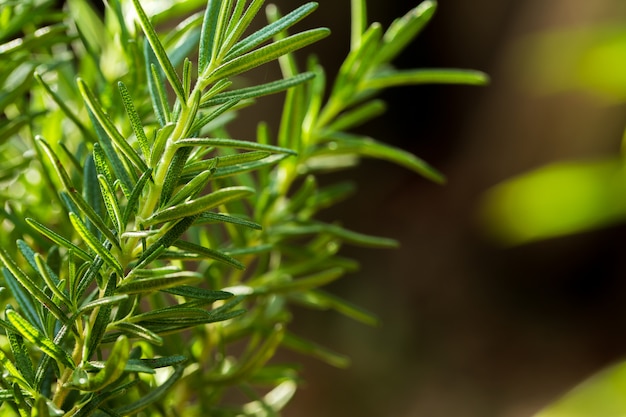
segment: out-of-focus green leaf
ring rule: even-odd
[[[303,304],[311,308],[324,310],[333,309],[342,314],[352,319],[371,326],[375,326],[379,324],[380,320],[370,312],[366,311],[359,307],[340,298],[320,290],[316,290],[301,294],[291,294],[290,299]]]
[[[626,415],[626,398],[623,394],[626,389],[626,362],[621,362],[597,373],[566,394],[561,398],[537,413],[534,417],[621,417]]]
[[[623,25],[605,24],[596,26],[574,28],[534,34],[521,40],[511,55],[511,65],[516,68],[520,68],[525,89],[544,94],[549,94],[572,90],[580,90],[588,92],[597,97],[613,102],[624,102],[626,98],[626,38],[626,31]]]
[[[154,402],[160,399],[183,375],[185,368],[186,367],[178,365],[172,375],[171,375],[160,385],[141,398],[140,400],[114,410],[116,412],[121,415],[130,415],[139,411],[147,407]]]
[[[623,162],[619,158],[593,161],[554,163],[508,180],[490,189],[484,197],[481,209],[481,219],[490,234],[505,244],[518,244],[590,230],[612,224],[626,219],[626,179]]]
[[[306,224],[286,224],[281,226],[275,227],[272,231],[275,236],[292,237],[298,237],[310,235],[327,234],[339,238],[348,243],[361,246],[384,248],[394,248],[398,246],[398,242],[392,239],[362,234],[346,229],[336,225],[327,224],[320,222]]]
[[[311,341],[298,337],[291,333],[287,333],[282,342],[285,347],[304,354],[315,357],[329,364],[338,368],[347,368],[350,364],[350,359],[344,355],[342,355]]]
[[[243,412],[249,416],[278,416],[280,411],[284,408],[296,392],[297,384],[294,380],[288,380],[280,383],[268,393],[255,401],[248,403],[243,406]],[[254,398],[258,396],[257,394],[253,394]],[[245,390],[251,392],[253,390]]]
[[[379,142],[367,137],[356,137],[345,134],[335,135],[337,140],[328,143],[322,148],[316,151],[315,155],[324,155],[337,156],[344,155],[362,157],[367,157],[385,160],[392,162],[410,169],[419,174],[438,183],[445,183],[445,177],[439,172],[421,159],[410,153],[401,149]]]
[[[427,84],[436,84],[440,83],[447,84],[483,85],[487,83],[489,77],[484,73],[479,71],[469,70],[447,69],[418,69],[414,70],[390,71],[374,75],[363,82],[362,87],[365,89],[382,89],[386,88],[406,85]]]

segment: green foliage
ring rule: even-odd
[[[439,182],[444,177],[417,156],[347,131],[381,113],[385,105],[373,97],[386,87],[427,82],[485,83],[486,77],[479,72],[447,70],[394,70],[390,63],[430,19],[436,3],[426,1],[384,31],[378,23],[367,26],[364,1],[353,1],[352,45],[327,99],[324,71],[312,57],[305,72],[300,72],[293,53],[330,35],[324,27],[288,34],[287,30],[314,11],[318,4],[309,2],[283,17],[274,6],[267,6],[268,25],[250,33],[250,25],[264,4],[263,0],[209,0],[203,13],[190,14],[198,2],[160,2],[161,9],[154,17],[137,1],[109,0],[102,17],[84,0],[70,0],[62,11],[46,0],[4,1],[0,10],[0,180],[4,181],[0,257],[3,266],[0,297],[5,306],[0,338],[0,413],[9,416],[102,416],[106,415],[187,416],[276,415],[293,394],[299,380],[294,366],[269,362],[281,346],[311,355],[337,366],[347,366],[346,358],[292,333],[289,326],[292,305],[333,310],[372,325],[375,317],[319,289],[358,267],[355,262],[337,255],[342,244],[387,248],[397,246],[391,239],[368,236],[314,218],[317,212],[344,199],[353,189],[342,184],[319,187],[317,174],[352,166],[363,156],[389,160]],[[287,91],[277,140],[260,124],[256,141],[229,138],[227,126],[239,108],[263,96]],[[278,59],[285,79],[237,89],[236,76]],[[170,33],[160,33],[160,22],[189,15]],[[243,404],[228,403],[226,394],[235,388],[250,400]]]
[[[484,224],[491,235],[502,243],[516,245],[584,232],[624,222],[626,218],[626,179],[624,175],[626,142],[626,133],[622,140],[622,154],[588,160],[560,161],[537,168],[501,182],[487,192],[481,205]],[[566,91],[582,91],[609,102],[623,102],[626,95],[626,55],[623,50],[626,45],[626,33],[623,26],[604,25],[536,34],[522,41],[516,53],[533,80],[526,83],[526,87],[544,94]],[[626,364],[622,361],[597,372],[537,413],[534,417],[617,417],[626,414],[626,398],[623,394],[626,387]]]
[[[624,220],[626,216],[626,200],[623,195],[626,190],[623,161],[618,157],[597,160],[554,163],[502,182],[488,191],[483,201],[483,217],[491,235],[500,241],[509,244],[519,244],[576,233],[586,230],[605,226]]]
[[[482,206],[483,222],[491,235],[504,244],[520,244],[593,230],[623,222],[626,217],[624,162],[626,139],[626,133],[622,140],[622,154],[589,160],[560,161],[523,173],[498,184],[486,193]],[[520,65],[533,80],[523,80],[526,88],[543,94],[567,91],[582,91],[612,103],[624,101],[626,86],[626,55],[624,51],[626,36],[623,27],[605,25],[535,34],[523,40],[516,50]]]
[[[588,378],[576,387],[535,415],[535,417],[614,417],[623,416],[626,411],[626,399],[623,394],[626,384],[626,363],[620,362],[605,369]]]

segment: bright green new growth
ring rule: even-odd
[[[354,190],[347,184],[319,187],[315,177],[325,171],[349,167],[363,157],[385,158],[439,182],[444,178],[426,163],[404,151],[347,131],[384,111],[384,103],[373,98],[383,87],[430,82],[485,83],[486,77],[479,72],[447,70],[394,70],[390,63],[430,19],[436,3],[427,0],[384,31],[377,23],[368,27],[364,1],[354,0],[351,50],[325,100],[325,72],[311,57],[307,72],[300,72],[292,53],[330,35],[323,27],[288,35],[287,30],[318,8],[310,2],[283,16],[272,4],[266,8],[269,25],[249,34],[249,26],[264,4],[262,0],[209,0],[204,11],[187,17],[171,34],[160,34],[139,1],[108,0],[103,19],[83,0],[69,0],[65,11],[55,11],[52,0],[4,1],[0,14],[0,164],[0,179],[6,183],[0,214],[4,221],[0,244],[4,314],[0,322],[0,413],[9,416],[116,416],[141,414],[148,416],[275,416],[294,393],[298,376],[293,366],[268,362],[281,346],[311,355],[337,366],[346,366],[346,358],[294,334],[289,327],[291,305],[334,310],[363,322],[376,323],[375,317],[319,289],[358,267],[355,262],[337,255],[342,243],[385,248],[398,245],[391,239],[368,236],[314,219],[317,212],[344,199]],[[263,123],[255,141],[229,138],[227,126],[238,110],[263,96],[287,91],[277,139]],[[278,59],[285,79],[237,89],[237,76]],[[245,404],[229,404],[222,398],[234,388],[250,399]],[[159,17],[173,18],[186,9],[173,1]]]

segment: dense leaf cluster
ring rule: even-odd
[[[384,103],[373,98],[383,87],[430,82],[482,83],[486,78],[481,73],[446,70],[396,70],[389,64],[431,18],[436,3],[426,1],[384,31],[378,23],[367,27],[364,1],[353,0],[352,48],[326,98],[325,71],[311,58],[306,72],[300,72],[292,53],[329,35],[324,27],[288,34],[288,29],[314,11],[318,5],[310,2],[283,16],[272,5],[266,8],[269,24],[254,32],[249,29],[264,0],[209,0],[203,12],[189,15],[170,33],[160,34],[139,1],[108,0],[103,18],[85,0],[69,0],[61,12],[48,0],[3,1],[0,13],[0,180],[4,181],[1,247],[4,316],[0,321],[0,398],[2,415],[36,416],[141,415],[276,415],[293,393],[298,378],[293,366],[267,363],[281,346],[313,355],[341,367],[346,359],[288,331],[291,304],[335,310],[367,323],[376,322],[371,315],[319,289],[358,267],[355,262],[337,255],[342,243],[379,247],[396,247],[394,240],[368,236],[314,218],[317,212],[343,199],[353,191],[349,183],[319,187],[316,174],[347,167],[364,157],[385,158],[440,182],[443,177],[417,157],[374,140],[350,134],[348,130],[384,111]],[[286,100],[277,138],[262,123],[255,141],[232,139],[225,128],[238,109],[263,96],[286,91]],[[255,86],[237,87],[236,76],[278,59],[285,78]],[[169,2],[156,18],[158,22],[187,12],[186,2]],[[245,405],[225,405],[222,394],[235,386],[250,399]]]

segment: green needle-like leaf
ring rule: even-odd
[[[295,86],[302,84],[314,78],[315,74],[310,72],[306,72],[286,79],[270,82],[252,87],[248,87],[220,93],[207,100],[201,101],[201,107],[207,107],[225,103],[234,100],[240,100],[251,99],[260,97],[284,91]]]
[[[282,343],[286,347],[297,352],[317,358],[329,364],[338,368],[347,368],[350,364],[350,359],[346,356],[335,352],[314,342],[298,337],[291,333],[287,333],[284,337]]]
[[[151,178],[152,172],[152,167],[142,174],[142,175],[137,182],[130,195],[128,199],[127,204],[124,210],[122,217],[122,224],[125,225],[130,221],[131,217],[135,216],[136,214],[140,198],[144,190],[144,188],[147,183]]]
[[[374,75],[374,76],[365,80],[361,85],[363,89],[381,89],[398,86],[421,84],[454,84],[483,85],[488,82],[488,77],[484,72],[469,70],[447,69],[420,69],[416,70],[409,70],[386,72]]]
[[[119,331],[128,336],[142,339],[147,341],[155,345],[159,346],[163,345],[163,338],[157,334],[146,328],[135,323],[127,322],[120,322],[114,324],[111,328]]]
[[[17,368],[9,357],[0,349],[0,364],[3,370],[5,370],[9,375],[7,379],[12,379],[18,382],[19,385],[23,388],[29,388],[29,383],[25,380],[24,380],[23,376]]]
[[[433,16],[438,3],[434,0],[425,0],[401,18],[395,20],[383,36],[383,45],[380,49],[375,59],[375,64],[384,64],[389,62],[395,58],[415,37],[425,26]]]
[[[188,242],[180,240],[175,242],[173,246],[196,254],[203,258],[207,258],[216,260],[227,264],[241,270],[245,269],[245,265],[230,256],[226,255],[225,253]]]
[[[68,194],[67,194],[71,200],[98,230],[112,243],[119,247],[120,245],[117,238],[105,224],[101,218],[85,200],[73,185],[69,177],[59,159],[50,146],[43,138],[39,137],[37,139],[42,146],[45,152],[52,163]]]
[[[26,222],[32,227],[43,235],[51,240],[58,245],[59,245],[73,251],[74,254],[80,258],[85,261],[93,261],[94,257],[65,238],[35,220],[30,218],[25,218]]]
[[[292,26],[314,11],[318,6],[318,4],[314,2],[309,2],[274,22],[255,32],[243,40],[236,44],[228,54],[226,60],[228,61],[249,51]]]
[[[302,48],[320,40],[331,34],[329,30],[325,28],[319,28],[302,32],[273,43],[238,57],[218,67],[209,77],[207,82],[212,82],[237,75],[276,59],[281,56]]]
[[[97,169],[102,170],[104,166],[110,167],[112,172],[117,180],[119,180],[123,191],[126,197],[128,197],[133,186],[135,176],[134,169],[129,169],[130,162],[126,163],[126,158],[116,150],[110,138],[98,121],[95,115],[88,108],[88,113],[95,131],[99,140],[94,146],[94,150],[93,154]],[[109,177],[104,170],[101,173]],[[116,182],[110,179],[111,183]],[[100,159],[99,163],[97,158]]]
[[[163,290],[164,292],[189,298],[199,299],[203,300],[208,303],[210,303],[219,300],[224,300],[232,297],[234,294],[224,291],[207,290],[200,288],[189,286],[177,286],[179,287],[174,287]]]
[[[351,0],[351,50],[355,50],[360,46],[361,42],[361,35],[365,32],[367,25],[367,9],[365,0]]]
[[[16,243],[19,250],[24,257],[32,268],[36,271],[45,265],[46,272],[51,276],[51,280],[53,281],[55,285],[59,285],[59,280],[57,274],[42,260],[44,262],[41,266],[38,262],[36,258],[38,256],[42,257],[31,249],[31,248],[24,240],[18,239]]]
[[[97,174],[105,177],[110,184],[114,184],[115,182],[113,174],[112,174],[108,164],[106,155],[99,143],[95,143],[93,147],[92,157],[95,165]]]
[[[91,207],[101,221],[104,216],[104,211],[103,198],[100,192],[100,187],[98,183],[96,166],[92,157],[88,155],[84,162],[82,188],[82,196],[86,203]],[[89,229],[95,236],[101,236],[96,226],[91,222],[86,222]]]
[[[75,368],[72,379],[67,386],[89,392],[100,391],[108,385],[112,383],[123,374],[129,357],[130,345],[128,338],[122,334],[117,340],[112,349],[108,359],[104,364],[104,368],[100,370],[94,375],[89,375],[81,368]]]
[[[118,82],[118,86],[126,112],[130,120],[131,126],[136,137],[145,160],[150,159],[150,145],[142,125],[141,119],[136,110],[129,92],[126,86],[121,81]]]
[[[171,123],[172,117],[169,104],[167,98],[164,87],[165,82],[156,66],[156,58],[147,40],[146,40],[144,48],[145,52],[146,69],[147,73],[148,89],[151,97],[152,106],[155,114],[160,126],[164,126],[169,123]]]
[[[342,268],[337,267],[313,274],[309,276],[296,279],[291,281],[283,282],[278,282],[268,287],[258,289],[262,292],[280,293],[303,292],[326,285],[329,283],[334,281],[344,275],[346,271]]]
[[[65,100],[56,93],[52,89],[43,79],[39,73],[35,72],[34,75],[35,79],[37,80],[50,96],[69,119],[80,129],[81,133],[87,137],[91,142],[95,142],[95,137],[93,137],[93,133],[89,130],[74,112],[70,109]]]
[[[110,296],[106,296],[87,303],[80,307],[79,312],[82,314],[98,308],[117,304],[128,299],[128,295],[114,295]]]
[[[312,308],[324,310],[333,309],[349,318],[371,326],[379,326],[380,320],[371,313],[340,298],[320,290],[314,290],[306,293],[294,294],[290,294],[290,299]]]
[[[71,212],[69,214],[71,222],[77,232],[83,239],[86,244],[112,268],[121,276],[123,275],[123,269],[117,260],[109,251],[105,246],[101,244],[98,240],[87,228],[80,218],[75,213]]]
[[[370,26],[362,36],[358,48],[352,50],[349,54],[340,68],[335,84],[332,95],[345,96],[349,94],[353,94],[364,74],[370,70],[373,66],[372,57],[379,49],[380,40],[382,36],[382,27],[377,23]]]
[[[167,170],[160,197],[159,206],[164,206],[169,200],[178,184],[185,165],[192,150],[190,147],[182,147],[177,149]]]
[[[219,44],[216,43],[216,39],[219,37],[218,28],[218,23],[220,20],[220,4],[226,1],[208,0],[203,19],[200,40],[198,55],[198,74],[202,75],[208,65],[215,54],[214,50],[219,48]]]
[[[87,359],[91,357],[98,347],[107,329],[107,325],[110,323],[113,304],[111,303],[105,303],[97,306],[99,309],[92,327],[89,332],[86,344]],[[115,274],[111,274],[105,288],[103,296],[100,300],[109,299],[116,296],[114,295],[116,290],[117,278]],[[86,311],[88,309],[86,305],[81,308]],[[123,297],[127,297],[124,293]]]
[[[272,154],[267,151],[250,151],[252,152],[238,153],[212,158],[208,160],[204,160],[195,163],[187,164],[183,172],[184,174],[188,174],[197,172],[207,170],[212,174],[215,172],[217,165],[221,168],[229,166],[238,165],[261,160],[268,157]]]
[[[401,149],[382,143],[366,137],[356,137],[348,135],[334,135],[338,140],[329,143],[323,148],[315,152],[315,155],[352,155],[364,157],[368,157],[390,161],[407,168],[425,177],[438,183],[445,183],[445,177],[431,166],[421,159],[410,153]]]
[[[102,175],[98,175],[99,186],[103,200],[104,200],[105,206],[110,219],[112,220],[113,224],[118,235],[122,235],[124,225],[122,215],[114,192],[106,177]]]
[[[258,230],[262,230],[262,226],[259,224],[243,218],[228,215],[219,213],[205,212],[200,215],[196,221],[196,224],[219,223],[230,223],[236,225],[243,226],[251,229]]]
[[[59,283],[58,278],[51,270],[43,258],[40,254],[35,254],[35,261],[39,272],[47,286],[52,292],[64,305],[71,306],[72,303],[67,294],[62,291],[59,287]]]
[[[339,238],[348,243],[356,245],[368,247],[389,248],[397,248],[398,242],[392,239],[378,237],[363,234],[348,230],[336,225],[327,224],[318,222],[312,224],[298,225],[285,225],[274,228],[272,232],[276,235],[281,235],[287,237],[293,236],[294,237],[319,234],[320,233],[326,233],[332,236]]]
[[[232,148],[251,150],[269,151],[275,153],[282,153],[294,155],[297,154],[292,150],[285,148],[254,142],[223,138],[188,138],[184,139],[181,139],[175,142],[175,146],[204,146]]]
[[[177,220],[186,217],[195,216],[210,209],[232,200],[242,198],[253,194],[254,190],[247,187],[237,186],[224,188],[207,195],[167,208],[156,213],[144,221],[144,225],[151,225],[168,221]]]
[[[252,21],[264,3],[264,0],[252,0],[248,7],[243,14],[238,13],[239,10],[242,10],[245,3],[244,1],[238,1],[236,6],[237,8],[231,17],[231,21],[229,24],[229,29],[227,32],[227,36],[222,43],[221,51],[231,52],[233,46],[239,39],[250,25]]]
[[[173,386],[183,375],[185,368],[184,366],[177,366],[173,374],[160,385],[138,400],[126,406],[115,409],[115,412],[121,415],[132,415],[145,408],[162,398],[168,390],[172,388]]]
[[[137,153],[117,129],[113,123],[101,107],[93,93],[85,82],[79,77],[77,81],[79,89],[85,101],[96,118],[102,127],[113,142],[123,153],[141,172],[145,171],[147,167],[145,163]],[[142,127],[133,125],[133,129]]]
[[[67,323],[67,318],[65,314],[53,301],[45,292],[40,289],[38,285],[33,282],[19,267],[6,251],[0,247],[0,261],[2,261],[10,274],[18,281],[20,285],[47,309],[58,319],[63,323]],[[36,314],[29,314],[29,319],[32,320],[39,316]],[[40,320],[37,319],[33,323],[34,326]],[[33,303],[28,303],[26,298],[26,305]],[[29,310],[35,310],[32,306]],[[8,274],[5,273],[5,279]]]
[[[75,365],[67,352],[60,346],[56,344],[37,329],[15,311],[9,309],[6,314],[9,321],[20,333],[23,337],[39,347],[45,353],[60,363],[74,370]]]
[[[169,199],[168,204],[173,206],[181,203],[189,197],[193,198],[199,194],[207,185],[209,181],[214,170],[214,168],[203,171],[198,174],[175,194],[172,198]],[[214,166],[216,161],[213,161]]]
[[[386,109],[386,104],[381,100],[372,100],[341,115],[335,119],[335,121],[328,125],[326,129],[332,131],[345,131],[358,126],[384,113]]]
[[[6,336],[9,341],[15,364],[20,373],[30,386],[34,386],[35,378],[35,374],[32,362],[28,352],[28,349],[23,338],[20,334],[10,331],[6,331]],[[8,307],[7,310],[12,308]]]
[[[191,282],[196,281],[202,278],[201,274],[191,271],[182,271],[162,276],[128,280],[128,282],[122,282],[117,288],[117,293],[126,294],[136,294],[145,293],[162,290],[169,288],[176,287]]]
[[[132,0],[134,6],[137,12],[140,24],[152,49],[168,80],[181,104],[185,104],[186,100],[183,87],[181,81],[172,64],[155,30],[140,3],[139,0]]]

